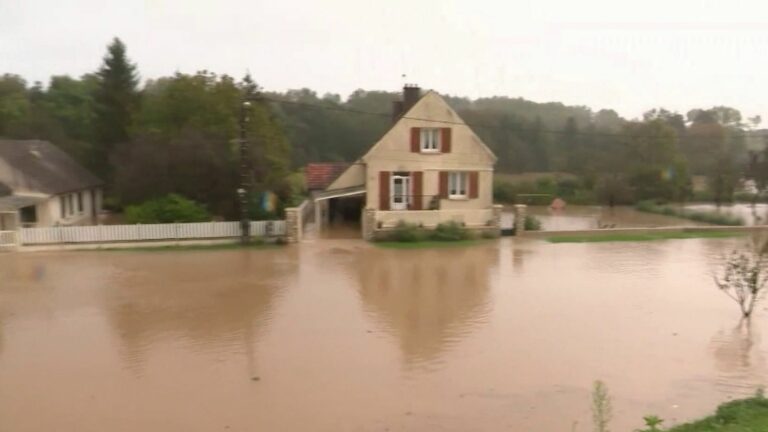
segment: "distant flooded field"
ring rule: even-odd
[[[765,308],[761,307],[751,327],[740,325],[737,307],[711,284],[710,263],[743,239],[676,240],[638,243],[551,244],[536,240],[506,238],[477,246],[428,250],[384,250],[355,239],[323,239],[279,249],[170,252],[91,252],[0,254],[0,429],[11,431],[336,431],[523,431],[554,432],[591,430],[590,393],[593,380],[602,379],[613,396],[614,432],[630,431],[642,425],[642,415],[658,414],[668,425],[709,413],[721,401],[753,393],[766,379]]]
[[[736,203],[732,204],[718,206],[712,204],[689,204],[684,207],[695,210],[700,210],[717,212],[741,217],[745,222],[746,225],[764,225],[768,224],[768,204],[760,203],[754,205],[742,203]]]
[[[569,205],[561,210],[553,210],[546,206],[528,206],[527,213],[535,216],[541,221],[543,230],[554,231],[606,228],[630,228],[676,226],[694,226],[706,224],[685,219],[637,211],[631,206],[618,206],[613,208],[598,206],[575,206]],[[513,211],[510,207],[507,212]]]

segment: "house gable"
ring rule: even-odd
[[[392,127],[362,158],[363,162],[370,164],[384,162],[395,166],[400,165],[405,166],[415,164],[427,164],[436,168],[491,168],[497,159],[492,152],[440,95],[433,91],[428,91]],[[441,143],[450,140],[450,151],[421,152],[419,148],[414,147],[414,143],[421,128],[448,130],[449,138],[441,131]]]

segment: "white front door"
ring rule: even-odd
[[[406,210],[410,199],[410,177],[401,175],[393,175],[391,181],[391,210]]]

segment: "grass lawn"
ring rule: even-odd
[[[712,238],[724,238],[742,236],[746,234],[742,232],[716,231],[700,231],[696,232],[670,232],[636,233],[599,234],[583,235],[565,235],[548,237],[546,240],[552,243],[574,243],[597,242],[643,241],[647,241],[671,239]]]
[[[714,415],[700,420],[670,428],[666,432],[749,432],[768,431],[768,399],[759,395],[755,397],[741,400],[733,401],[720,405]]]
[[[223,250],[248,249],[270,249],[282,247],[280,244],[253,241],[246,245],[235,243],[203,244],[153,246],[149,245],[143,246],[116,248],[84,249],[79,250],[96,251],[113,251],[117,252],[121,251],[132,252],[152,252],[175,251],[200,251]]]
[[[379,247],[393,249],[413,249],[436,248],[441,248],[476,245],[485,243],[487,239],[475,239],[471,240],[449,241],[427,241],[407,242],[385,241],[372,243]]]

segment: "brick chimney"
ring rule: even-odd
[[[412,108],[421,97],[421,90],[419,86],[415,84],[406,84],[403,89],[403,113],[405,113]]]

